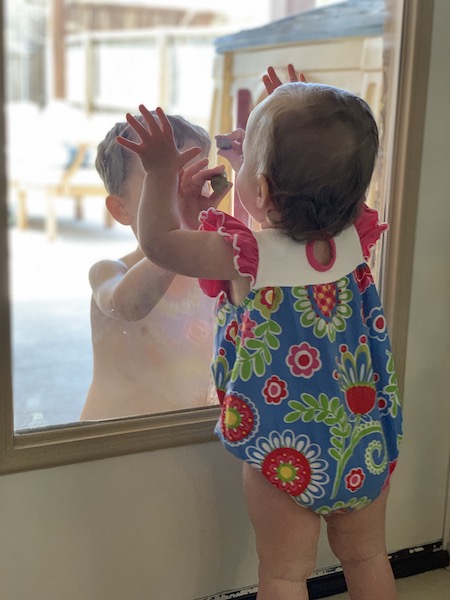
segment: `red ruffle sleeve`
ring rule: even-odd
[[[216,232],[232,245],[234,254],[234,264],[236,269],[240,275],[249,277],[253,286],[255,280],[258,266],[258,248],[256,240],[251,230],[240,221],[232,216],[212,208],[207,210],[202,212],[199,217],[200,225],[199,229],[203,231]],[[215,297],[222,291],[228,292],[228,281],[199,279],[199,283],[201,288],[205,294],[211,297]]]
[[[360,215],[354,223],[358,233],[360,240],[364,258],[366,260],[369,260],[371,251],[381,236],[384,231],[388,229],[387,223],[380,223],[377,210],[370,208],[365,204],[364,204]]]

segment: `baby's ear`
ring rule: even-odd
[[[114,219],[118,222],[124,225],[131,225],[133,221],[132,215],[129,214],[126,208],[126,205],[124,201],[120,196],[114,195],[108,195],[106,199],[106,205],[107,209]]]
[[[258,176],[257,195],[257,207],[265,211],[273,210],[274,207],[270,192],[269,185],[266,177],[262,174]]]

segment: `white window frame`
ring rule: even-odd
[[[5,128],[2,110],[0,121],[0,376],[0,474],[50,467],[188,444],[195,444],[215,439],[213,431],[220,409],[213,407],[86,424],[82,423],[27,432],[14,432],[12,385],[11,336],[8,259],[6,181],[4,145]],[[424,125],[434,0],[405,0],[404,4],[398,78],[393,84],[397,85],[396,106],[386,108],[395,111],[397,117],[390,133],[392,142],[388,194],[390,231],[385,256],[382,291],[400,383],[403,389],[412,273],[412,266]],[[0,101],[4,107],[3,46],[3,23],[0,23]],[[3,14],[3,0],[0,0],[0,15]]]

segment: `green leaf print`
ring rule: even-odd
[[[336,449],[341,450],[344,448],[344,443],[343,438],[339,437],[334,437],[332,438],[331,439],[331,443]]]
[[[272,362],[272,356],[270,351],[268,347],[267,346],[263,346],[263,353],[264,359],[267,365],[270,365]]]
[[[332,498],[336,497],[343,477],[346,466],[358,444],[368,435],[380,434],[384,441],[384,436],[380,422],[372,419],[362,421],[362,416],[356,413],[354,422],[350,422],[344,407],[338,398],[330,398],[322,392],[317,399],[310,394],[304,393],[301,397],[301,401],[289,400],[288,405],[292,411],[285,416],[284,421],[290,424],[300,419],[305,423],[313,421],[326,424],[330,429],[330,441],[331,447],[327,453],[338,463],[333,488]],[[371,442],[369,453],[366,452],[366,464],[370,461],[371,468],[384,470],[386,457],[386,443],[382,445],[378,442]],[[376,464],[373,458],[374,451],[381,455],[381,461]]]
[[[258,325],[254,328],[254,334],[256,338],[261,338],[265,336],[267,331],[268,327],[267,321],[264,321],[264,322]]]
[[[225,325],[227,319],[227,315],[231,314],[231,308],[229,305],[225,304],[219,309],[216,315],[216,325],[220,326],[221,327]]]
[[[246,348],[250,350],[261,350],[262,347],[263,349],[264,343],[259,339],[247,339],[245,343]]]
[[[262,317],[266,320],[271,318],[271,315],[277,312],[283,301],[285,295],[281,287],[265,287],[257,291],[253,300],[252,307],[259,312]]]
[[[338,465],[332,494],[332,498],[336,497],[347,464],[350,459],[351,458],[356,447],[362,440],[366,436],[377,433],[384,437],[380,421],[369,420],[363,423],[361,421],[361,415],[356,415],[355,423],[353,427],[351,427],[351,435],[349,439],[348,444],[343,450],[338,461]]]
[[[295,310],[300,314],[299,321],[304,328],[313,327],[314,335],[320,339],[326,336],[334,343],[337,333],[345,330],[347,321],[354,312],[350,304],[353,298],[353,293],[349,287],[350,283],[348,278],[344,277],[334,284],[321,284],[292,288],[292,296],[298,300],[293,305]]]
[[[338,425],[334,425],[334,426],[330,428],[330,434],[331,432],[332,436],[341,437],[348,437],[348,433],[347,435],[344,434],[343,429],[343,428]]]
[[[254,373],[258,376],[262,376],[264,375],[266,370],[266,366],[262,355],[261,354],[257,354],[254,358]]]
[[[370,504],[371,500],[367,497],[360,498],[352,498],[347,502],[339,501],[330,507],[325,505],[319,508],[316,512],[321,515],[326,516],[336,511],[341,510],[345,510],[354,511],[359,510]]]
[[[257,376],[261,377],[265,375],[267,366],[272,363],[272,355],[271,350],[279,349],[280,343],[276,336],[281,333],[282,329],[278,324],[272,321],[263,321],[252,330],[255,337],[239,338],[236,339],[236,354],[237,358],[235,367],[231,376],[231,380],[235,381],[240,377],[245,381],[249,380],[253,372]]]
[[[304,403],[305,404],[313,408],[318,408],[319,405],[318,400],[311,395],[306,393],[305,393],[301,395],[301,397]]]
[[[285,416],[284,421],[288,423],[292,423],[297,421],[301,418],[303,422],[310,422],[315,419],[317,405],[313,404],[312,408],[310,405],[305,405],[300,402],[296,401],[289,401],[288,404],[292,411],[292,412]],[[303,394],[303,396],[307,397],[309,396],[309,400],[316,404],[315,398],[307,394]]]
[[[266,339],[268,347],[273,350],[277,350],[280,346],[280,342],[279,341],[273,334],[268,332],[266,336]]]
[[[321,407],[323,411],[327,411],[327,413],[330,409],[330,402],[327,396],[323,393],[322,392],[319,396],[320,407]]]
[[[250,378],[252,374],[252,368],[251,361],[242,361],[235,364],[239,365],[240,376],[243,381],[248,381]]]
[[[227,383],[229,379],[229,365],[228,361],[224,356],[219,354],[211,364],[211,369],[216,386],[220,389],[225,389]]]
[[[387,465],[387,451],[384,444],[385,444],[384,435],[383,438],[383,443],[379,440],[372,440],[368,445],[365,451],[365,464],[369,472],[373,474],[378,475],[382,474],[385,470]],[[375,453],[379,458],[381,455],[381,460],[378,464],[375,459]]]
[[[249,361],[251,357],[249,353],[244,346],[240,345],[241,344],[236,344],[237,349],[238,359],[240,361]]]
[[[300,319],[300,323],[305,327],[309,327],[313,325],[314,325],[315,322],[317,317],[313,311],[309,311],[311,312],[307,312],[303,313]],[[295,302],[294,306],[298,311],[297,302],[296,304]]]
[[[271,320],[269,322],[268,320],[269,331],[276,335],[277,335],[281,334],[282,330],[281,326],[275,321]]]
[[[302,413],[301,417],[304,422],[309,422],[315,419],[315,414],[314,410],[310,409],[311,410],[307,410]]]
[[[330,449],[329,450],[329,455],[337,461],[341,460],[340,459],[341,454],[340,449],[332,448]]]
[[[293,423],[299,420],[302,416],[300,413],[292,412],[285,416],[284,421],[287,423]],[[308,422],[312,420],[313,416],[313,414],[312,413],[312,418],[304,422]]]
[[[400,406],[399,396],[398,381],[394,365],[393,357],[392,352],[386,351],[388,358],[386,370],[389,375],[389,383],[385,387],[383,391],[389,395],[391,401],[389,409],[389,413],[393,418],[397,417],[399,410]]]

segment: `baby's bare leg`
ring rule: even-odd
[[[385,490],[375,501],[365,508],[358,511],[345,514],[335,514],[326,518],[328,529],[328,538],[332,549],[342,564],[351,600],[396,600],[396,589],[395,582],[386,551],[385,540],[385,513],[388,490]]]
[[[314,570],[320,529],[320,517],[308,509],[297,506],[290,497],[270,484],[259,471],[244,463],[243,473],[244,487],[249,514],[255,531],[257,549],[259,560],[259,581],[258,600],[308,600],[306,580]]]

